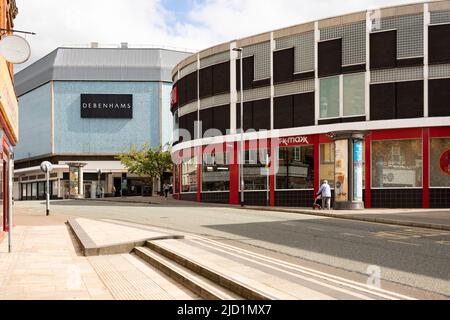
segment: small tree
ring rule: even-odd
[[[132,145],[129,152],[119,154],[116,158],[127,168],[129,172],[142,176],[148,176],[152,179],[157,178],[162,182],[163,173],[172,169],[172,161],[170,151],[165,149],[161,146],[152,148],[148,144],[144,144],[141,148],[137,148],[136,146]],[[161,188],[160,193],[162,190],[162,183]]]

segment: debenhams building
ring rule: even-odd
[[[21,139],[14,151],[14,199],[29,200],[45,198],[45,176],[38,166],[45,160],[52,162],[53,170],[50,175],[50,191],[52,198],[85,197],[132,195],[147,195],[153,187],[150,179],[133,175],[114,157],[119,153],[128,151],[131,145],[140,146],[146,143],[155,147],[171,142],[173,121],[170,111],[171,69],[190,53],[154,48],[130,48],[124,43],[118,48],[103,48],[94,43],[89,48],[58,48],[15,75],[15,88],[18,96],[20,113],[19,122]],[[155,183],[152,190],[158,190]]]
[[[333,200],[335,208],[425,208],[450,207],[450,1],[437,1],[360,12],[289,27],[218,45],[190,56],[181,62],[172,70],[173,82],[171,108],[182,137],[173,149],[176,181],[175,190],[177,199],[236,204],[243,200],[245,204],[260,205],[310,207],[315,193],[324,179],[328,180],[333,187]],[[244,153],[240,153],[241,103],[241,78],[243,102]],[[244,185],[244,198],[239,194]],[[241,154],[244,159],[240,172]]]

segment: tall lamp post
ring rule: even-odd
[[[50,200],[49,179],[50,171],[52,171],[52,164],[48,161],[43,161],[40,166],[40,168],[46,175],[46,215],[48,216],[50,212]]]
[[[240,186],[241,190],[240,195],[240,204],[243,208],[244,204],[244,186],[245,188],[243,172],[244,154],[244,142],[243,135],[244,131],[243,120],[243,106],[244,102],[243,85],[243,48],[233,48],[233,51],[239,52],[240,66],[240,129],[241,127],[240,134],[240,159],[239,168]]]

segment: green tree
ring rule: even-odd
[[[147,176],[153,179],[157,177],[161,183],[164,172],[171,171],[173,166],[170,151],[161,146],[157,147],[151,147],[147,144],[145,144],[140,148],[138,148],[134,145],[131,146],[129,152],[119,154],[116,158],[127,168],[129,172],[141,176]],[[162,192],[162,182],[161,184],[161,188],[160,192]]]

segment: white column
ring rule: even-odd
[[[83,176],[83,169],[80,165],[80,167],[78,167],[78,193],[80,197],[83,197],[84,193]]]
[[[201,138],[202,132],[200,122],[200,105],[201,107],[199,93],[200,88],[199,87],[200,83],[199,81],[200,59],[200,55],[198,52],[197,57],[197,66],[196,70],[197,74],[197,122],[198,120],[197,129],[197,135],[195,138],[195,131],[194,134],[194,138],[197,139]]]
[[[236,87],[237,83],[236,78],[236,68],[238,55],[238,51],[233,51],[233,48],[236,48],[236,42],[231,42],[230,45],[230,127],[229,125],[230,130],[230,134],[236,134],[236,119],[237,95],[237,91]]]
[[[318,75],[318,43],[320,40],[320,31],[318,27],[318,21],[315,21],[314,24],[314,58],[315,80],[315,124],[318,125],[318,121],[320,116],[320,85]]]
[[[339,117],[343,117],[344,115],[344,89],[343,80],[344,76],[342,75],[343,74],[339,75]]]
[[[428,51],[429,44],[428,31],[428,27],[431,22],[430,20],[431,20],[429,9],[429,5],[428,3],[424,3],[424,49],[424,53],[423,51],[424,57],[424,65],[423,69],[424,73],[424,117],[428,117],[429,115],[428,104],[428,89],[429,71],[429,67],[428,62],[429,64]]]
[[[370,84],[371,80],[370,67],[370,34],[372,30],[372,22],[369,11],[367,11],[366,14],[366,42],[365,46],[366,50],[366,62],[365,85],[365,107],[366,121],[370,121]]]
[[[273,54],[276,45],[273,36],[273,32],[271,32],[270,35],[270,129],[273,130],[274,128],[274,75],[273,64],[274,66],[273,58]]]

